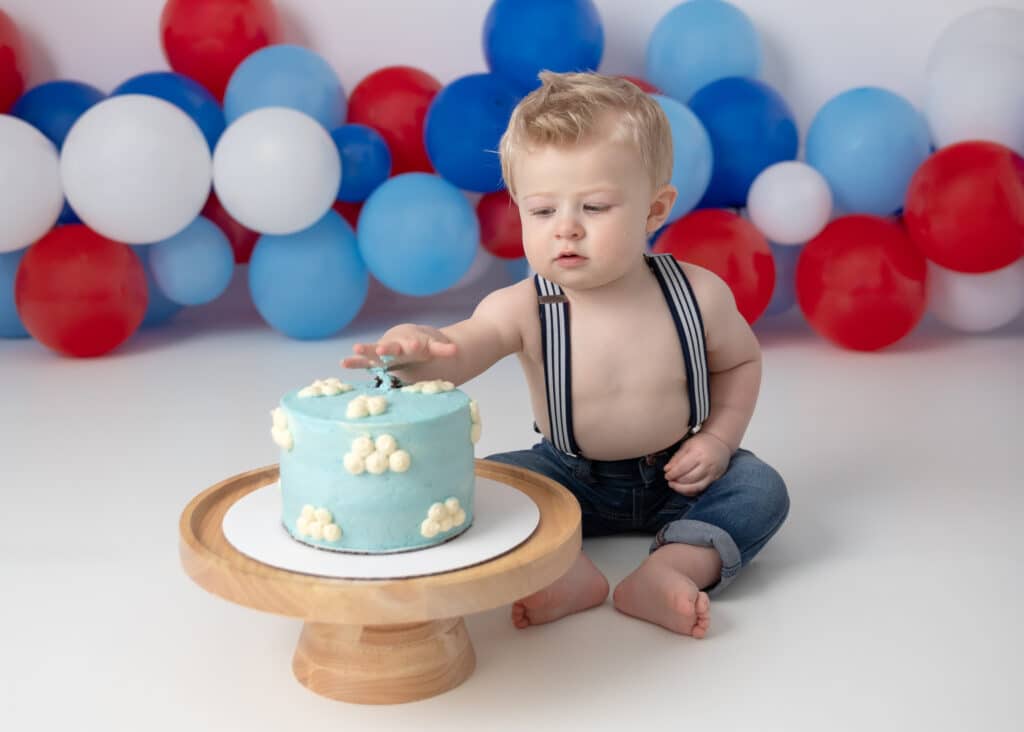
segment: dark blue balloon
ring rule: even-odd
[[[689,106],[703,124],[711,140],[713,152],[713,170],[710,183],[699,206],[703,208],[714,207],[741,207],[745,205],[749,189],[757,175],[772,164],[797,158],[799,140],[795,120],[784,99],[766,83],[743,77],[728,77],[703,86],[690,100]]]
[[[194,120],[202,132],[212,152],[226,126],[224,114],[220,105],[214,96],[200,84],[182,74],[161,71],[146,73],[130,78],[114,89],[111,95],[140,94],[156,97],[169,102],[180,108]]]
[[[770,247],[775,263],[776,280],[771,299],[763,315],[770,316],[778,315],[788,311],[796,303],[796,267],[803,246],[781,245],[769,242]]]
[[[432,101],[425,120],[424,138],[428,155],[437,172],[447,180],[460,188],[481,193],[494,192],[502,187],[501,169],[497,151],[500,139],[506,128],[513,109],[519,100],[519,94],[506,80],[494,74],[475,74],[459,78],[443,88]]]
[[[70,129],[80,116],[93,105],[104,99],[104,94],[97,88],[77,81],[59,80],[42,84],[31,89],[19,99],[9,113],[27,122],[41,131],[60,150]]]
[[[0,338],[21,338],[29,336],[16,310],[14,291],[14,282],[19,264],[27,249],[22,249],[12,252],[0,253]]]
[[[150,245],[130,245],[143,264],[148,291],[147,309],[140,327],[145,328],[157,327],[167,322],[181,310],[182,306],[172,301],[165,295],[156,283],[149,260],[151,250]]]
[[[331,135],[339,152],[342,163],[342,180],[337,198],[341,201],[354,203],[364,201],[374,189],[386,180],[390,174],[392,161],[390,152],[384,139],[376,130],[361,124],[346,124],[334,130]]]
[[[543,70],[560,72],[596,70],[602,58],[604,42],[603,28],[597,8],[591,0],[495,0],[486,17],[483,29],[483,46],[488,66],[492,71],[505,77],[524,93],[538,85],[537,74]]]

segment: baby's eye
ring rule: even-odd
[[[530,213],[533,216],[549,216],[554,213],[554,209],[549,207],[544,208],[531,209]]]
[[[598,213],[606,211],[611,207],[609,205],[601,204],[585,204],[584,207],[584,211],[591,213]]]

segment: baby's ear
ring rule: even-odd
[[[652,233],[658,229],[663,225],[671,211],[678,196],[678,192],[676,188],[670,184],[665,184],[656,191],[651,203],[647,219],[646,228],[648,233]]]

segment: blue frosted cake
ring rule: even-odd
[[[477,404],[447,381],[426,381],[404,386],[393,377],[379,375],[374,383],[356,387],[330,377],[285,395],[272,413],[274,441],[280,446],[280,487],[283,499],[282,522],[292,537],[303,543],[329,550],[364,553],[386,553],[422,549],[449,540],[469,528],[473,519],[474,475],[474,444],[481,434]]]

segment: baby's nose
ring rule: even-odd
[[[556,230],[556,236],[560,239],[577,240],[581,238],[583,234],[583,228],[574,217],[566,217],[561,220]]]

